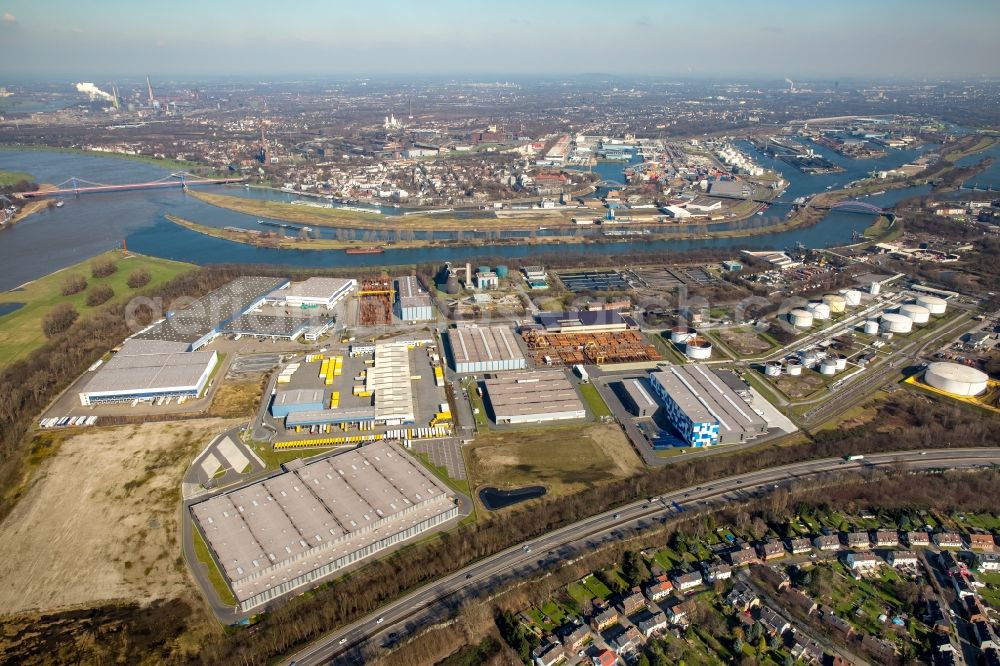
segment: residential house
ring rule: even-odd
[[[619,622],[619,613],[613,608],[608,608],[591,617],[591,626],[594,631],[600,632]]]
[[[966,596],[963,600],[963,610],[969,622],[974,623],[982,621],[991,622],[987,611],[978,596]]]
[[[875,554],[863,552],[859,553],[855,552],[851,552],[846,555],[845,560],[848,567],[855,573],[869,573],[874,571],[881,565],[881,560]]]
[[[870,548],[871,544],[869,536],[867,532],[860,531],[858,532],[852,532],[847,535],[847,544],[849,548],[856,550],[866,550]]]
[[[909,550],[903,551],[891,551],[888,556],[888,560],[889,565],[895,568],[906,567],[916,567],[918,563],[916,552]]]
[[[994,538],[991,534],[983,534],[975,533],[969,535],[970,548],[973,550],[978,550],[986,552],[993,552],[996,546]]]
[[[780,541],[774,540],[763,544],[761,548],[761,556],[764,561],[768,561],[784,557],[786,553],[784,546]]]
[[[836,535],[822,535],[814,538],[813,543],[815,548],[822,551],[838,551],[841,547],[839,537]]]
[[[761,606],[758,620],[766,632],[770,635],[783,635],[790,627],[790,623],[776,611],[768,606]]]
[[[610,650],[606,649],[595,655],[591,659],[593,666],[613,666],[618,663],[617,655]]]
[[[956,559],[955,554],[949,551],[942,551],[938,553],[941,568],[945,570],[952,575],[964,575],[967,571],[967,567],[964,562]]]
[[[874,540],[876,547],[883,548],[896,548],[899,544],[899,539],[898,532],[889,530],[879,530],[875,532]]]
[[[906,533],[906,541],[911,548],[918,547],[925,547],[930,545],[930,538],[928,533],[924,531],[911,531]]]
[[[925,623],[937,632],[946,633],[951,633],[952,622],[942,607],[938,599],[934,598],[925,601],[922,618]]]
[[[819,663],[824,654],[824,649],[818,642],[810,638],[797,636],[793,646],[790,651],[791,656],[796,660],[800,660],[807,663]]]
[[[623,615],[627,617],[646,609],[646,600],[640,592],[638,588],[634,588],[631,593],[621,598],[619,607]]]
[[[673,589],[673,585],[669,580],[666,575],[661,574],[655,578],[654,582],[647,585],[645,589],[645,594],[647,599],[652,602],[656,602],[663,599],[669,595]]]
[[[974,566],[976,571],[981,572],[993,572],[1000,571],[1000,555],[992,553],[983,553],[975,555]]]
[[[572,625],[568,627],[564,627],[562,634],[562,642],[567,651],[575,654],[580,651],[583,647],[591,638],[591,633],[587,625]]]
[[[638,629],[644,636],[648,638],[654,633],[661,631],[667,627],[667,618],[665,613],[661,611],[640,620],[636,625]]]
[[[719,562],[709,564],[704,565],[704,578],[707,582],[712,583],[719,580],[726,580],[732,577],[732,569],[729,565]]]
[[[726,595],[724,600],[727,605],[738,612],[745,612],[760,604],[759,599],[755,592],[745,583],[741,582],[737,582],[729,593]]]
[[[990,622],[980,621],[971,624],[972,633],[975,644],[982,650],[994,649],[995,650],[1000,649],[1000,644],[989,623]]]
[[[812,544],[808,538],[798,538],[789,540],[789,549],[793,555],[803,554],[809,552],[812,548]]]
[[[539,645],[532,653],[532,659],[535,666],[553,666],[565,660],[566,654],[563,646],[558,643],[552,642]]]
[[[895,646],[891,643],[868,634],[863,634],[861,642],[861,648],[876,657],[883,663],[887,663],[894,662],[896,654]]]
[[[619,656],[635,652],[643,644],[642,635],[635,626],[630,626],[625,630],[615,635],[608,643],[610,648],[614,650]]]
[[[951,532],[942,532],[934,535],[933,540],[936,545],[940,548],[962,548],[962,541],[959,534]]]
[[[958,597],[962,599],[966,597],[975,596],[976,592],[969,583],[966,577],[961,575],[952,575],[949,580],[951,581]]]
[[[767,582],[779,591],[786,589],[790,586],[790,579],[786,572],[782,569],[773,565],[758,565],[753,568],[753,573]]]
[[[821,611],[820,617],[823,623],[831,627],[845,639],[849,639],[854,635],[854,630],[852,626],[849,622],[835,614],[832,608],[826,607]]]
[[[784,599],[788,605],[799,610],[806,615],[810,615],[816,610],[818,605],[814,599],[800,590],[791,588],[784,592]]]
[[[675,588],[680,591],[686,591],[701,586],[703,583],[702,575],[698,572],[690,572],[688,573],[682,573],[673,576],[673,583]]]
[[[1000,650],[992,648],[983,651],[983,666],[1000,666]]]
[[[749,547],[735,549],[730,551],[726,554],[732,567],[740,567],[755,563],[758,561],[757,554],[755,550]]]
[[[678,625],[687,625],[690,620],[690,615],[693,611],[695,607],[695,600],[689,599],[675,604],[666,611],[668,620],[673,624]]]

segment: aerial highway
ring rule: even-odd
[[[955,448],[869,454],[860,459],[828,458],[785,465],[720,479],[634,502],[585,519],[514,546],[476,562],[454,573],[426,585],[355,622],[330,633],[294,655],[285,663],[303,666],[331,663],[361,663],[362,648],[370,644],[381,645],[414,628],[432,623],[448,605],[481,588],[493,586],[512,574],[523,576],[538,568],[598,546],[601,542],[614,539],[617,531],[664,522],[689,507],[694,508],[735,501],[745,501],[751,496],[785,486],[795,481],[834,472],[901,466],[910,470],[953,469],[984,467],[1000,464],[1000,448]]]

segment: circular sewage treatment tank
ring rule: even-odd
[[[789,322],[794,326],[800,328],[807,328],[813,325],[814,318],[812,313],[803,309],[793,309],[788,314]]]
[[[887,313],[882,315],[881,320],[881,329],[883,332],[898,333],[909,333],[912,329],[913,321],[909,318],[902,314],[892,313]]]
[[[927,308],[920,305],[908,304],[900,306],[898,313],[912,320],[916,324],[923,324],[929,321],[930,312]]]
[[[916,304],[927,309],[931,315],[936,315],[945,314],[947,307],[947,301],[938,297],[930,295],[924,295],[917,297]]]
[[[936,362],[928,365],[924,374],[924,381],[931,386],[940,390],[960,396],[971,397],[983,393],[988,388],[988,375],[974,368],[951,362]]]

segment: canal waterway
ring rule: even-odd
[[[28,218],[12,228],[0,232],[0,290],[12,288],[125,243],[129,249],[145,254],[201,264],[231,262],[316,267],[386,265],[465,260],[484,255],[517,258],[548,252],[595,256],[648,250],[681,252],[700,248],[769,249],[793,248],[798,242],[808,247],[826,247],[851,243],[852,235],[873,223],[870,216],[834,211],[814,226],[782,232],[766,232],[766,227],[783,223],[788,207],[774,206],[765,215],[738,222],[706,226],[674,225],[656,227],[657,233],[691,234],[694,230],[755,229],[759,235],[737,238],[657,239],[623,236],[621,241],[593,244],[544,243],[544,236],[559,233],[553,229],[538,231],[538,244],[515,243],[517,238],[527,236],[529,232],[501,232],[507,243],[494,244],[495,232],[474,232],[477,211],[469,211],[469,228],[459,240],[468,245],[386,250],[383,254],[348,255],[343,252],[261,248],[206,236],[171,223],[165,216],[170,214],[212,227],[232,226],[260,231],[259,218],[201,203],[178,188],[83,195],[67,198],[63,208],[50,208]],[[61,183],[72,176],[106,184],[153,181],[169,174],[169,170],[153,164],[88,154],[0,149],[0,170],[28,171],[41,183]],[[841,186],[874,170],[892,168],[912,160],[921,151],[893,151],[879,160],[854,161],[820,150],[826,157],[849,170],[844,173],[810,176],[753,151],[754,160],[781,173],[789,183],[784,200],[824,191],[828,185]],[[384,208],[387,233],[373,235],[367,231],[317,229],[320,237],[356,239],[376,243],[391,239],[392,217],[401,213],[401,209]],[[212,186],[209,191],[289,202],[292,196],[275,190]],[[901,199],[921,193],[924,188],[911,188],[864,199],[874,205],[889,206]],[[624,163],[601,163],[595,169],[604,179],[621,181]],[[415,232],[417,239],[456,240],[455,232]],[[580,230],[581,235],[603,233],[599,226]]]

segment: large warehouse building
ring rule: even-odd
[[[635,415],[641,417],[648,417],[654,415],[659,408],[659,404],[651,395],[644,380],[632,378],[634,379],[626,379],[621,382],[621,391],[619,392],[628,409]]]
[[[357,288],[357,281],[353,279],[332,278],[324,277],[311,277],[304,281],[293,283],[270,293],[266,300],[291,307],[323,307],[328,309],[332,308]]]
[[[469,373],[492,372],[511,370],[522,370],[526,368],[526,360],[510,328],[503,326],[473,327],[450,329],[447,335],[448,343],[455,371],[459,373]]]
[[[203,346],[222,333],[226,326],[265,302],[266,298],[270,293],[287,285],[289,281],[285,279],[251,276],[243,276],[193,302],[182,310],[167,313],[167,317],[132,337],[139,339],[185,343],[188,351],[193,351]]]
[[[766,432],[767,424],[764,418],[756,413],[752,408],[708,367],[700,365],[669,366],[650,375],[650,384],[653,390],[663,402],[666,416],[687,444],[693,447],[699,447],[748,441]]]
[[[278,391],[274,395],[270,408],[271,414],[276,418],[284,418],[291,414],[318,410],[322,410],[324,406],[324,391],[320,389],[294,389]]]
[[[202,393],[213,370],[219,361],[215,351],[187,352],[189,344],[182,342],[128,339],[111,359],[100,367],[79,393],[80,403],[85,406],[101,404],[152,400],[162,398],[194,398]]]
[[[396,444],[381,442],[306,464],[298,463],[286,472],[190,506],[191,513],[228,582],[242,612],[254,609],[277,597],[301,589],[379,551],[432,529],[458,515],[458,506],[446,486]]]
[[[544,312],[537,315],[539,322],[544,328],[546,333],[594,333],[623,331],[632,328],[638,328],[636,322],[630,317],[613,310],[601,310],[597,311],[576,311],[557,313],[548,313]]]
[[[413,275],[397,278],[396,285],[396,314],[402,321],[425,321],[434,319],[433,304],[429,295],[419,288],[419,283]]]
[[[586,418],[586,411],[580,397],[563,370],[552,369],[507,374],[485,380],[486,393],[497,423],[535,423],[544,421]]]

